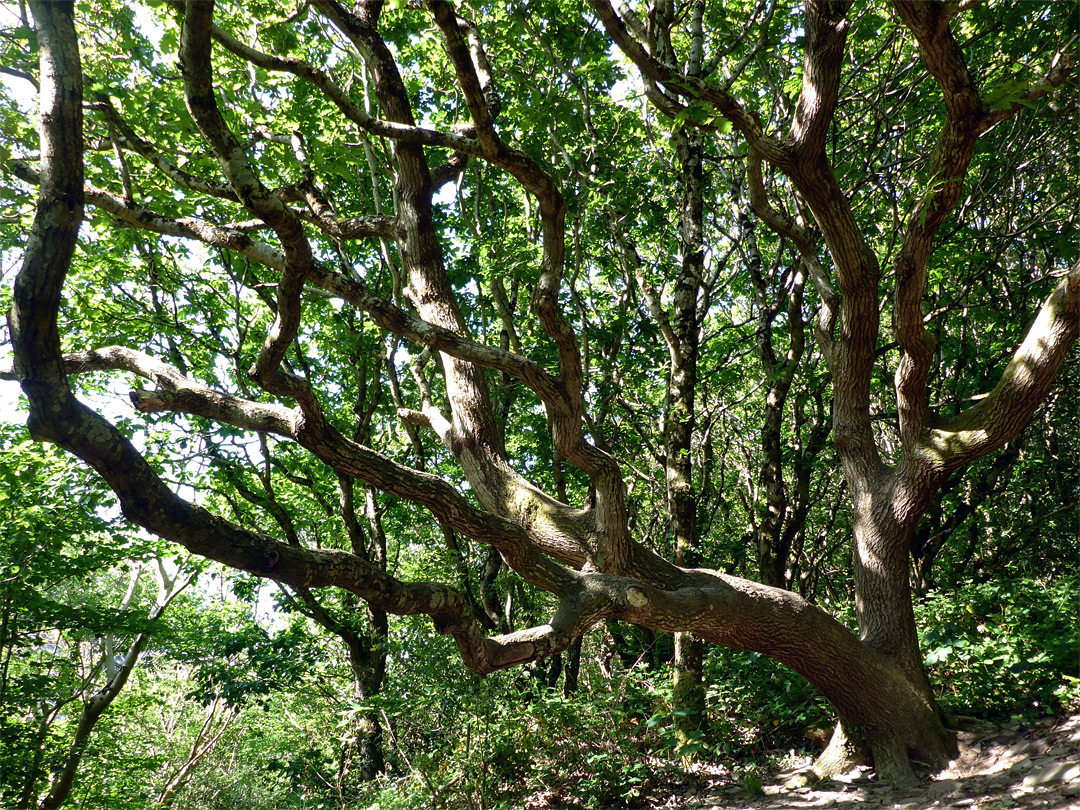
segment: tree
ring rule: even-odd
[[[855,126],[848,144],[839,105],[851,21],[848,3],[816,3],[782,21],[765,2],[745,25],[702,3],[660,4],[641,15],[599,0],[569,26],[555,21],[539,36],[598,90],[610,91],[617,75],[608,56],[612,41],[640,69],[650,101],[681,124],[691,176],[700,132],[732,129],[754,214],[798,254],[788,278],[810,277],[820,303],[815,345],[831,372],[834,440],[853,508],[858,638],[823,610],[793,592],[707,569],[674,564],[635,537],[636,514],[628,483],[634,459],[617,459],[593,413],[608,373],[634,356],[603,358],[609,369],[594,368],[590,340],[614,331],[589,319],[621,312],[617,299],[586,312],[574,290],[607,273],[598,219],[607,195],[630,210],[651,181],[627,171],[590,186],[557,174],[524,70],[492,67],[521,61],[524,24],[497,8],[477,8],[471,21],[445,1],[402,7],[315,0],[289,16],[206,2],[169,3],[181,26],[162,16],[161,50],[178,47],[178,72],[134,26],[130,9],[105,9],[77,36],[70,3],[31,3],[40,66],[41,155],[12,163],[16,175],[39,190],[9,317],[14,366],[29,407],[31,432],[82,457],[114,490],[128,519],[189,551],[306,593],[335,586],[389,615],[426,615],[455,640],[466,666],[482,674],[556,655],[604,618],[772,655],[807,678],[836,707],[841,729],[822,768],[841,767],[851,748],[866,750],[886,779],[910,775],[909,753],[941,764],[952,745],[921,665],[908,580],[909,549],[917,521],[949,474],[1016,437],[1043,400],[1078,331],[1080,263],[1066,269],[1071,244],[1046,255],[1047,276],[1061,276],[991,393],[948,419],[930,411],[926,386],[936,357],[922,308],[935,240],[963,197],[963,182],[980,135],[1055,93],[1073,67],[1069,55],[1034,50],[1039,75],[979,89],[953,31],[985,24],[983,13],[964,4],[904,3],[867,13],[860,55],[886,42],[914,42],[945,103],[926,119],[940,128],[939,145],[924,165],[890,167],[877,209],[843,187],[838,169],[853,170],[873,141]],[[495,550],[516,578],[554,597],[548,621],[493,637],[468,588],[425,579],[405,580],[348,539],[347,515],[293,532],[280,520],[224,518],[212,497],[186,501],[173,483],[192,482],[189,456],[250,452],[285,480],[313,467],[311,493],[356,480],[395,504],[391,529],[416,538],[433,535],[417,506],[448,532]],[[768,48],[786,65],[803,37],[797,103],[777,107],[791,133],[774,136],[749,105],[759,97],[742,74]],[[140,441],[74,396],[83,376],[101,372],[145,380],[129,397],[148,425],[174,425],[154,441]],[[891,325],[901,354],[895,376],[897,443],[888,453],[872,408],[882,322]],[[693,216],[683,220],[682,288],[669,329],[700,307]],[[500,232],[466,228],[438,202],[451,185],[476,222],[498,209]],[[872,100],[925,89],[902,69],[862,94]],[[1023,36],[1045,39],[1057,6],[1023,6]],[[894,298],[881,305],[882,264],[868,231],[888,234]],[[377,380],[394,393],[373,411],[355,405]],[[690,36],[691,58],[677,55],[685,15],[709,42]],[[567,475],[555,498],[542,485],[565,463]],[[643,215],[641,223],[662,243],[668,224]],[[670,456],[687,445],[674,426],[664,439]],[[92,233],[80,237],[85,204],[96,210]],[[603,114],[613,133],[626,118],[614,105]],[[692,350],[698,337],[693,324],[674,344]],[[891,101],[884,115],[896,127],[906,111]],[[680,359],[672,358],[672,403],[677,402]],[[780,200],[786,193],[806,213],[788,214]],[[766,166],[791,184],[766,186]],[[728,35],[732,42],[712,56],[705,47]],[[723,82],[708,76],[738,56]],[[677,456],[668,475],[686,474]]]
[[[949,25],[962,7],[936,3],[895,4],[895,12],[917,42],[922,60],[944,95],[945,115],[927,170],[928,181],[899,233],[900,247],[893,260],[895,292],[889,315],[902,354],[895,378],[899,447],[892,459],[884,458],[872,426],[871,386],[881,320],[879,260],[854,214],[851,196],[844,192],[827,148],[839,98],[850,8],[848,3],[807,4],[802,89],[787,138],[776,138],[764,132],[759,118],[726,89],[708,86],[651,47],[657,35],[627,10],[620,17],[608,2],[596,2],[595,8],[622,51],[634,61],[647,81],[664,84],[668,91],[659,103],[678,114],[700,100],[742,134],[748,143],[751,191],[755,211],[773,230],[795,243],[822,299],[819,339],[834,382],[833,433],[854,508],[855,584],[861,642],[897,664],[910,684],[932,705],[912,616],[908,563],[914,528],[930,500],[953,471],[1001,447],[1020,431],[1044,397],[1077,332],[1078,262],[1058,286],[992,392],[985,399],[951,419],[943,419],[929,409],[927,382],[934,359],[934,340],[927,329],[922,308],[935,235],[960,200],[965,177],[979,136],[1063,82],[1074,64],[1068,54],[1059,54],[1040,83],[1001,93],[992,105],[984,100]],[[838,289],[824,276],[809,231],[766,199],[761,167],[765,161],[788,177],[822,233],[832,260]],[[872,739],[870,743],[878,770],[896,774],[906,766],[906,751]],[[843,717],[825,759],[843,758],[853,735]],[[948,750],[943,733],[925,728],[920,734],[938,737],[936,757]]]

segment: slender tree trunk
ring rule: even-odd
[[[153,805],[154,810],[171,807],[182,790],[188,783],[198,767],[217,746],[226,732],[240,715],[238,710],[227,706],[221,711],[222,702],[219,697],[208,706],[202,726],[191,745],[187,756],[176,772],[167,778]]]
[[[742,208],[738,183],[732,183],[732,198],[739,227],[739,238],[746,256],[747,271],[753,283],[757,310],[756,349],[763,368],[764,378],[770,382],[765,395],[764,416],[760,434],[762,461],[758,476],[760,487],[755,507],[759,513],[754,528],[759,576],[762,583],[775,587],[785,587],[786,552],[780,546],[787,504],[782,461],[782,427],[784,403],[789,385],[779,373],[777,357],[773,347],[772,328],[779,309],[773,298],[777,264],[766,270],[757,242],[754,222],[749,211]]]
[[[578,637],[575,641],[566,651],[566,660],[564,670],[563,696],[568,698],[578,691],[582,642],[582,638]]]
[[[354,727],[356,738],[356,760],[358,767],[357,778],[361,783],[375,780],[385,769],[382,741],[383,735],[378,707],[369,707],[357,716]],[[355,695],[361,703],[366,703],[380,693],[385,669],[385,653],[377,651],[357,656],[350,647],[350,662],[353,670]],[[382,628],[375,628],[377,637]],[[385,634],[378,637],[385,639]]]
[[[350,661],[353,669],[357,694],[361,702],[369,702],[381,692],[385,677],[387,661],[388,617],[386,612],[368,604],[367,613],[371,636],[359,636],[360,645],[349,645]],[[383,734],[379,708],[372,706],[359,716],[356,727],[359,759],[359,779],[364,782],[372,781],[385,770],[382,741]],[[372,555],[380,568],[386,568],[386,538],[381,519],[381,512],[376,508],[374,492],[368,488],[365,493],[365,510],[369,532],[371,536]],[[353,537],[354,551],[359,552],[356,543],[360,536],[357,532]]]
[[[698,498],[693,485],[693,442],[696,423],[695,396],[698,377],[699,343],[699,298],[704,270],[703,214],[704,206],[703,135],[695,130],[678,129],[673,136],[680,161],[684,194],[680,216],[680,246],[683,261],[675,284],[671,328],[674,339],[671,352],[665,446],[669,518],[674,534],[674,560],[677,565],[691,567],[698,565]],[[704,643],[690,632],[675,633],[673,703],[676,710],[676,727],[681,739],[688,742],[707,732],[704,674]]]

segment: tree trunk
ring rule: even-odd
[[[675,281],[670,326],[666,333],[671,363],[668,380],[665,448],[669,519],[674,535],[674,562],[681,566],[696,566],[698,546],[698,500],[693,481],[693,442],[696,425],[695,399],[700,351],[699,325],[705,316],[700,299],[705,275],[704,204],[705,183],[704,162],[704,134],[691,126],[676,125],[672,135],[679,166],[682,196],[679,213],[679,246],[682,261]],[[675,639],[673,702],[677,735],[684,744],[708,734],[703,666],[704,648],[701,638],[686,632],[678,632]],[[688,74],[697,77],[703,74],[705,4],[699,0],[693,4],[688,24],[691,43],[686,67]],[[673,59],[675,51],[671,40],[674,6],[658,5],[654,18],[656,51],[663,59]]]
[[[579,636],[567,650],[566,655],[566,661],[564,669],[563,696],[568,698],[577,692],[579,683],[580,663],[581,658],[582,638]]]
[[[358,767],[356,780],[366,783],[375,780],[385,769],[382,741],[383,737],[379,709],[370,706],[358,715],[354,727],[356,742],[355,760]],[[382,658],[381,666],[372,666],[370,662],[364,662],[359,666],[353,661],[356,695],[359,701],[365,703],[375,697],[381,690],[385,659],[385,655],[377,652],[373,654]]]
[[[854,498],[854,573],[857,614],[861,640],[870,648],[892,659],[928,699],[932,697],[922,664],[913,612],[910,584],[910,549],[916,523],[929,493],[920,497],[904,519],[898,519],[904,512],[904,503],[890,477],[881,476],[867,493],[856,492]]]
[[[675,564],[688,567],[697,565],[698,529],[698,499],[693,486],[693,440],[696,423],[695,396],[698,377],[699,343],[699,299],[704,269],[703,218],[704,179],[702,133],[679,128],[674,134],[677,155],[680,159],[684,194],[680,217],[682,264],[675,285],[671,329],[674,339],[670,347],[671,365],[669,376],[665,447],[669,518],[674,534]],[[673,705],[677,712],[675,725],[680,738],[685,743],[699,738],[707,729],[704,675],[704,648],[702,639],[681,631],[675,638]]]

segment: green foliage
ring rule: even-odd
[[[761,777],[754,771],[747,772],[742,780],[741,786],[746,794],[751,797],[756,797],[765,795]]]
[[[953,712],[981,717],[1023,716],[1030,717],[1057,712],[1076,703],[1080,695],[1080,665],[1076,656],[1080,645],[1080,616],[1076,613],[1080,582],[1074,575],[1048,582],[1029,579],[1002,580],[964,586],[953,592],[934,592],[915,606],[931,680],[939,686],[941,701]]]
[[[429,705],[418,695],[409,701],[410,714],[399,714],[395,733],[399,747],[395,759],[402,776],[373,787],[367,799],[373,808],[455,807],[518,808],[532,796],[559,807],[629,807],[638,805],[659,771],[672,765],[651,755],[660,740],[638,707],[647,685],[632,677],[604,683],[604,689],[586,689],[568,698],[520,674],[509,673],[484,679],[468,678],[443,685],[437,697],[438,707]]]
[[[275,692],[273,701],[262,708],[242,713],[209,759],[196,770],[190,782],[178,796],[175,806],[178,810],[259,810],[270,807],[279,810],[312,810],[316,808],[341,808],[341,803],[331,786],[336,765],[333,736],[325,733],[335,725],[333,710],[326,700],[307,691],[280,690]],[[187,734],[177,734],[172,749],[182,757],[184,744],[197,729],[189,729]],[[194,705],[187,704],[185,714],[195,718],[201,716]]]
[[[806,744],[807,728],[827,724],[834,718],[830,707],[800,675],[770,659],[756,653],[725,649],[711,650],[706,664],[709,688],[710,721],[715,729],[715,745],[724,758],[755,758],[768,748],[803,748]]]
[[[0,425],[0,707],[0,773],[0,803],[12,807],[59,763],[84,692],[95,680],[100,654],[99,640],[105,636],[129,638],[146,627],[145,610],[116,611],[127,582],[127,567],[152,555],[157,545],[117,526],[106,491],[87,472],[54,450],[31,441],[22,426]]]

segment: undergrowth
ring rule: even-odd
[[[939,700],[952,713],[992,719],[1011,717],[1026,718],[1059,713],[1080,702],[1080,614],[1077,610],[1080,578],[1073,577],[1052,582],[1025,580],[991,582],[964,586],[955,592],[934,592],[915,606],[921,642],[931,681],[938,686]]]
[[[796,673],[759,654],[711,647],[706,659],[708,732],[681,743],[675,733],[676,710],[671,701],[671,663],[634,664],[606,679],[595,666],[583,670],[581,690],[568,697],[520,671],[481,678],[460,676],[435,649],[426,669],[427,688],[416,690],[419,650],[411,652],[412,688],[408,694],[385,697],[387,707],[398,719],[390,753],[391,773],[365,790],[358,807],[368,810],[402,810],[425,807],[474,810],[508,810],[512,808],[610,808],[639,806],[653,789],[684,778],[702,764],[725,769],[733,781],[753,787],[755,776],[788,758],[814,754],[834,719],[829,705]],[[1080,621],[1076,609],[1079,579],[1049,583],[1025,581],[971,585],[950,593],[934,593],[915,606],[929,673],[948,712],[995,719],[1061,712],[1080,697]],[[600,631],[591,636],[595,663]]]

